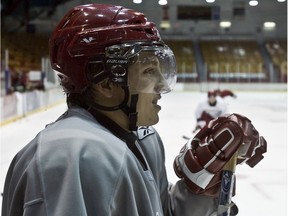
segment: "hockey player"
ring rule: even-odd
[[[120,6],[97,4],[75,6],[66,14],[50,37],[50,56],[52,67],[58,73],[67,96],[68,109],[58,120],[50,124],[16,155],[11,164],[6,178],[3,199],[2,216],[82,216],[86,215],[113,216],[138,216],[205,216],[217,214],[217,193],[219,186],[206,178],[207,192],[196,184],[191,187],[189,182],[193,174],[187,175],[186,168],[197,164],[197,169],[210,173],[210,176],[217,176],[233,152],[244,146],[249,146],[249,155],[246,151],[242,153],[243,158],[260,160],[265,143],[247,118],[233,115],[218,123],[221,128],[228,128],[235,137],[231,139],[230,135],[218,131],[216,127],[208,128],[201,136],[201,143],[209,136],[211,140],[208,144],[218,149],[224,143],[228,151],[222,148],[220,156],[216,151],[200,153],[201,147],[196,147],[199,160],[212,158],[216,158],[209,167],[209,172],[194,158],[189,158],[183,162],[177,159],[176,172],[181,179],[173,186],[169,184],[166,175],[164,149],[160,137],[152,126],[158,122],[158,113],[161,108],[158,104],[162,93],[171,91],[176,79],[176,68],[174,54],[162,41],[154,24],[149,22],[143,14]],[[211,189],[216,192],[210,194]],[[226,138],[230,140],[228,144]]]
[[[193,132],[194,133],[205,126],[208,123],[212,120],[217,118],[222,115],[227,113],[228,112],[227,108],[227,104],[221,99],[217,99],[217,96],[216,91],[208,91],[207,96],[207,100],[200,102],[196,108],[195,112],[196,122],[197,120],[196,126]]]

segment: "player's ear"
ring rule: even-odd
[[[111,98],[113,95],[114,89],[114,85],[107,79],[103,81],[99,83],[98,83],[93,86],[94,92],[98,92],[97,93],[102,95],[107,98]]]

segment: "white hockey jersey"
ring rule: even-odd
[[[217,97],[217,100],[215,105],[210,105],[208,101],[208,100],[202,102],[198,104],[197,108],[196,106],[195,115],[197,120],[204,120],[205,122],[205,119],[201,119],[202,114],[203,116],[203,112],[204,112],[210,116],[211,116],[212,119],[218,118],[220,116],[227,113],[227,104],[221,98]]]
[[[166,175],[164,149],[160,137],[152,127],[140,127],[137,133],[138,139],[136,146],[143,155],[149,169],[144,170],[139,161],[125,143],[96,121],[94,117],[83,108],[71,108],[55,122],[49,125],[42,131],[25,147],[16,155],[11,164],[6,178],[3,196],[2,216],[125,216],[203,216],[216,215],[217,200],[212,198],[199,195],[194,195],[187,190],[182,180],[173,185],[169,185]]]

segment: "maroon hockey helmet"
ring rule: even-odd
[[[81,93],[89,84],[89,79],[87,78],[86,71],[89,62],[105,62],[105,48],[117,44],[136,42],[158,42],[161,40],[158,31],[153,23],[148,22],[144,14],[119,6],[104,4],[88,4],[75,7],[69,11],[59,23],[52,34],[49,41],[50,59],[52,67],[59,75],[65,91],[71,93]],[[110,76],[108,71],[103,70],[92,82],[98,82]]]
[[[214,96],[212,97],[216,97],[216,95],[217,95],[215,91],[210,90],[210,92],[209,90],[207,94],[208,98]]]

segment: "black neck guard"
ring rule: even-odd
[[[142,154],[137,147],[135,143],[137,141],[137,137],[133,132],[129,132],[125,130],[112,120],[98,111],[92,108],[89,108],[88,110],[98,122],[106,128],[113,134],[120,139],[126,143],[128,147],[134,154],[137,158],[145,171],[149,168],[148,167],[144,158]]]

